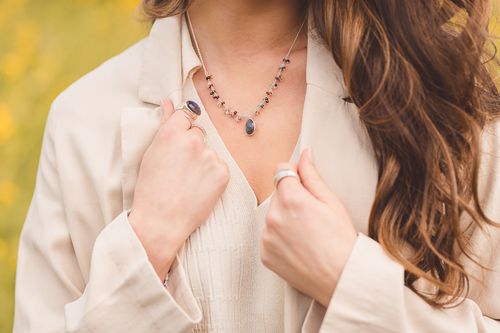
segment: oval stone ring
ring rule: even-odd
[[[277,170],[274,176],[274,185],[276,189],[278,185],[281,180],[286,177],[290,176],[299,179],[298,175],[294,170],[290,169],[281,169]]]
[[[175,110],[182,110],[191,122],[192,124],[201,114],[201,109],[197,103],[193,101],[189,100],[188,100],[180,107]]]

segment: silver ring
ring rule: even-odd
[[[294,170],[290,169],[280,169],[275,173],[274,178],[274,185],[276,189],[278,185],[281,180],[286,177],[290,176],[299,179],[298,175]]]

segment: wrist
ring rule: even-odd
[[[358,233],[353,229],[353,233],[346,237],[341,247],[336,247],[329,258],[335,258],[338,260],[327,260],[328,264],[322,270],[323,274],[317,279],[318,283],[313,297],[321,304],[327,308],[332,298],[345,266],[351,254],[358,237]],[[335,265],[330,264],[335,261]]]
[[[164,223],[158,221],[155,222],[150,219],[139,217],[137,213],[131,208],[127,213],[128,221],[145,250],[149,260],[153,266],[157,274],[161,280],[163,282],[169,271],[175,259],[178,250],[182,244],[183,239],[175,235],[171,232],[164,230]]]

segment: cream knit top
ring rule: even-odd
[[[284,281],[261,263],[259,251],[260,238],[265,222],[265,215],[268,209],[271,195],[257,206],[254,193],[243,173],[229,152],[204,108],[190,76],[185,85],[184,95],[186,100],[195,100],[200,106],[203,112],[196,122],[205,128],[207,135],[207,145],[215,150],[220,158],[226,162],[230,171],[230,180],[225,192],[217,203],[207,221],[189,237],[179,256],[191,286],[193,294],[202,310],[203,316],[201,323],[195,325],[194,332],[283,332],[283,309]],[[290,159],[294,163],[298,161],[299,154],[297,144]]]

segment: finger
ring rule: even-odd
[[[185,114],[184,110],[179,109],[175,110],[168,120],[166,121],[165,126],[170,129],[177,131],[186,131],[191,128],[192,120],[188,119],[189,116]]]
[[[266,215],[265,220],[265,226],[266,230],[267,228],[271,227],[272,230],[276,225],[279,220],[281,220],[282,213],[281,212],[281,208],[280,200],[277,195],[277,193],[274,193],[271,198]]]
[[[196,126],[191,126],[193,127],[186,132],[190,135],[196,136],[196,138],[200,140],[202,142],[204,142],[205,138],[205,135],[202,129]]]
[[[163,125],[167,120],[174,112],[175,111],[174,108],[173,104],[171,100],[167,100],[161,102],[160,106],[163,111],[162,117],[161,118],[160,125]]]
[[[194,123],[191,129],[192,130],[198,130],[202,135],[205,141],[207,135],[206,130],[202,126],[195,124]]]
[[[329,204],[333,198],[333,194],[319,173],[318,169],[316,167],[312,158],[311,152],[309,147],[301,153],[297,168],[300,179],[305,189],[307,189],[314,197],[323,202]]]

